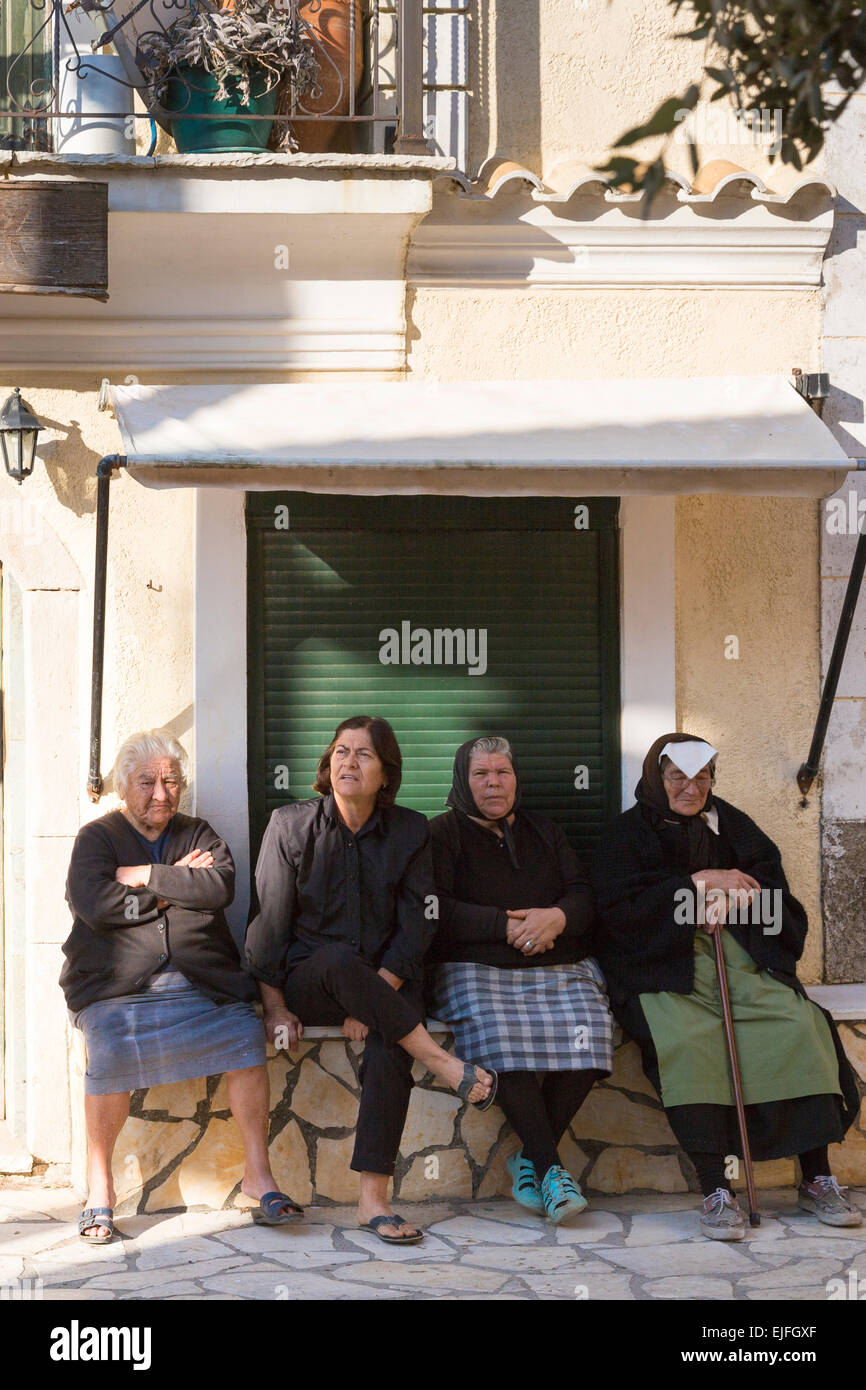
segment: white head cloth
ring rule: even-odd
[[[659,763],[665,755],[689,778],[695,777],[717,754],[719,750],[702,740],[690,740],[679,742],[670,742],[665,745],[659,756]]]

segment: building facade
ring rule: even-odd
[[[70,918],[63,898],[66,866],[78,826],[116,805],[108,772],[117,745],[134,730],[166,726],[188,747],[193,773],[185,805],[214,823],[239,865],[232,926],[242,934],[257,843],[272,806],[308,794],[316,761],[339,717],[362,708],[390,716],[405,752],[405,800],[433,815],[442,808],[454,747],[477,731],[509,732],[521,754],[529,801],[561,819],[579,850],[590,853],[604,820],[629,804],[645,749],[665,729],[692,729],[720,748],[718,792],[753,815],[776,841],[811,924],[800,976],[810,985],[841,988],[852,1059],[865,1072],[864,788],[862,602],[828,735],[824,774],[805,799],[798,789],[856,534],[828,530],[827,497],[865,494],[853,471],[863,447],[858,239],[864,214],[852,146],[863,138],[862,97],[853,102],[825,157],[801,175],[770,161],[768,135],[706,120],[698,175],[690,172],[685,143],[671,142],[671,176],[646,219],[635,196],[610,192],[595,171],[615,137],[690,78],[691,47],[674,41],[665,4],[558,4],[551,0],[425,4],[424,121],[429,150],[396,154],[384,122],[358,137],[356,151],[182,156],[138,121],[133,152],[62,150],[56,132],[0,148],[6,181],[31,192],[50,182],[108,186],[108,299],[46,293],[0,294],[0,372],[4,395],[17,386],[43,424],[35,472],[22,486],[2,477],[4,1103],[8,1142],[29,1161],[80,1168],[80,1072],[57,978]],[[97,463],[116,454],[126,459],[110,481],[100,799],[89,799]],[[639,1177],[641,1136],[590,1135],[639,1156],[608,1163],[613,1190],[646,1185]],[[823,422],[792,387],[792,369],[832,378]]]

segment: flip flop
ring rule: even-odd
[[[381,1241],[388,1244],[397,1245],[407,1245],[419,1243],[423,1238],[423,1231],[413,1236],[387,1236],[381,1233],[380,1227],[387,1226],[399,1226],[403,1224],[410,1224],[397,1214],[382,1214],[373,1218],[367,1223],[363,1223],[360,1228],[373,1231]]]
[[[260,1199],[259,1208],[253,1211],[253,1221],[257,1224],[262,1224],[270,1226],[285,1224],[303,1219],[303,1209],[293,1202],[291,1198],[279,1191],[274,1191],[264,1194]],[[280,1208],[289,1206],[289,1211],[281,1212]]]
[[[471,1090],[479,1083],[475,1073],[475,1065],[467,1062],[464,1066],[463,1079],[457,1089],[457,1095],[463,1099],[468,1099]],[[492,1077],[493,1081],[489,1095],[483,1101],[469,1102],[478,1110],[483,1111],[488,1109],[494,1101],[498,1085],[498,1073],[491,1067],[485,1065],[481,1068]]]
[[[115,1237],[117,1233],[114,1225],[112,1208],[104,1207],[83,1209],[78,1220],[78,1235],[85,1243],[97,1245],[110,1243]],[[109,1234],[100,1236],[84,1234],[88,1228],[102,1226],[108,1228]]]

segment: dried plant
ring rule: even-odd
[[[138,64],[159,98],[169,76],[182,66],[201,69],[217,78],[219,99],[229,98],[229,82],[239,90],[245,104],[251,102],[251,80],[266,74],[266,91],[272,90],[285,75],[300,96],[317,82],[318,65],[305,23],[299,18],[296,3],[272,3],[268,0],[235,0],[234,9],[215,9],[204,0],[190,0],[190,12],[161,32],[149,32],[138,44]]]

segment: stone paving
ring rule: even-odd
[[[392,1248],[356,1227],[353,1207],[308,1207],[303,1224],[273,1228],[254,1225],[248,1210],[194,1210],[172,1215],[134,1215],[118,1220],[126,1238],[103,1247],[85,1246],[71,1225],[80,1210],[71,1190],[44,1188],[19,1182],[0,1188],[0,1284],[4,1298],[33,1297],[70,1300],[407,1299],[772,1300],[829,1301],[831,1295],[850,1297],[860,1279],[860,1297],[866,1296],[866,1228],[833,1228],[798,1210],[793,1188],[761,1193],[762,1225],[737,1244],[711,1242],[698,1233],[695,1195],[599,1196],[575,1223],[555,1228],[509,1200],[400,1203],[401,1213],[427,1230],[422,1245]],[[851,1193],[866,1212],[866,1188]]]

